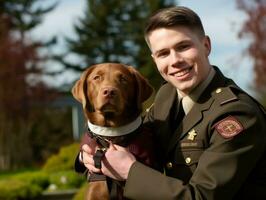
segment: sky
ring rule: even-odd
[[[248,39],[238,39],[238,33],[241,29],[241,27],[247,16],[240,10],[238,10],[236,5],[235,0],[178,0],[178,5],[187,6],[196,12],[200,17],[205,29],[206,35],[210,36],[212,44],[212,51],[210,57],[209,56],[211,64],[218,66],[225,75],[232,79],[241,87],[251,93],[252,93],[252,88],[251,86],[253,77],[252,72],[252,60],[246,55],[244,53],[249,43]],[[73,29],[73,25],[78,21],[78,18],[83,16],[85,7],[86,0],[58,0],[59,4],[54,10],[46,15],[42,24],[34,30],[32,34],[34,38],[43,40],[51,37],[52,36],[58,36],[59,42],[57,49],[59,51],[64,49],[63,39],[65,36],[70,37],[75,37]],[[77,79],[77,76],[73,76],[69,71],[59,76],[56,81],[50,80],[59,84]],[[44,4],[50,4],[57,1],[55,0],[46,0]]]

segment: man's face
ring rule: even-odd
[[[160,28],[152,31],[148,37],[153,58],[162,77],[173,85],[184,94],[187,94],[207,77],[210,69],[210,66],[208,58],[211,48],[210,42],[208,37],[201,37],[196,33],[185,27],[179,26],[180,27],[168,28]]]

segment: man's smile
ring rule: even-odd
[[[175,71],[170,73],[169,75],[174,76],[180,78],[187,76],[191,71],[193,67],[191,65],[190,67],[182,69],[182,70]]]

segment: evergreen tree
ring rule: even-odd
[[[173,0],[131,0],[127,1],[115,0],[87,0],[87,4],[84,16],[79,19],[79,23],[75,25],[75,31],[78,39],[67,39],[69,49],[69,53],[73,53],[82,57],[82,63],[74,64],[68,61],[64,60],[64,63],[67,69],[72,69],[79,72],[85,68],[93,64],[103,62],[121,62],[138,68],[152,83],[156,87],[161,84],[161,79],[156,70],[157,70],[151,59],[150,52],[145,42],[143,34],[145,22],[150,15],[157,9],[173,5],[175,1]]]

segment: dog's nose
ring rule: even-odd
[[[112,97],[116,96],[117,93],[115,88],[111,87],[106,87],[102,89],[102,95],[108,97]]]

